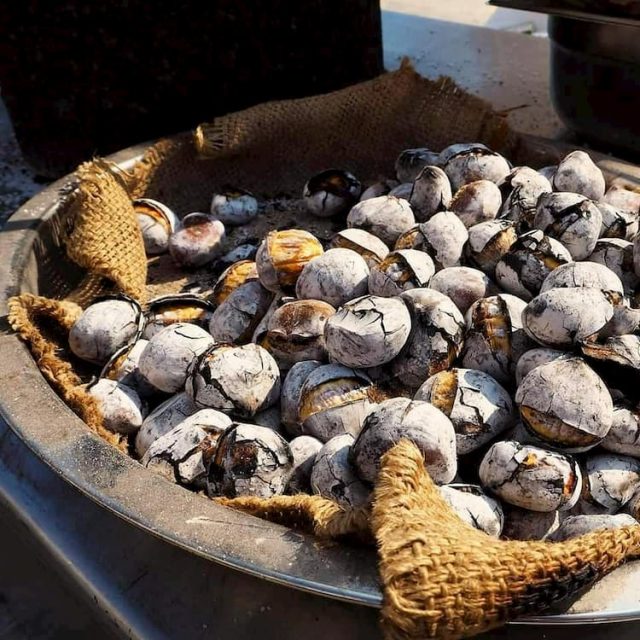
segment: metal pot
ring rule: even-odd
[[[3,364],[3,383],[0,387],[0,498],[40,541],[50,563],[60,566],[97,613],[126,638],[198,637],[277,638],[380,637],[377,621],[381,601],[374,550],[342,545],[321,545],[312,537],[229,510],[167,481],[117,451],[92,434],[45,382],[25,345],[8,329],[0,334],[0,360]],[[52,293],[60,280],[47,268],[61,192],[73,182],[71,175],[45,189],[10,218],[0,236],[0,311],[6,322],[7,298],[19,292]],[[565,625],[640,620],[640,564],[636,561],[611,574],[561,613],[525,620],[508,628],[508,638],[538,637],[539,631],[530,625],[546,625],[544,635],[551,640],[566,636]],[[546,163],[567,151],[558,145],[522,137],[518,148]],[[606,158],[606,168],[640,185],[640,171],[628,165]],[[110,159],[126,170],[141,156],[142,146],[113,155]],[[618,633],[638,634],[633,626],[618,625]],[[597,638],[588,629],[581,631],[585,638]]]

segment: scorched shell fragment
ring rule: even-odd
[[[353,447],[353,462],[360,478],[371,483],[375,482],[378,472],[382,455],[402,439],[407,439],[413,442],[425,457],[425,467],[436,484],[449,484],[454,478],[457,471],[456,444],[455,432],[451,421],[436,407],[426,402],[414,401],[404,398],[395,398],[381,402],[370,412]]]
[[[249,424],[235,423],[219,437],[215,454],[209,467],[207,488],[210,496],[222,495],[231,498],[242,496],[251,496],[266,498],[283,494],[293,473],[293,456],[287,442],[274,431],[268,428]]]
[[[186,293],[168,295],[157,298],[149,302],[146,317],[146,322],[142,337],[149,340],[167,326],[179,322],[197,325],[205,329],[208,325],[213,311],[212,305],[202,298],[193,294]]]
[[[327,351],[332,359],[348,367],[364,368],[378,366],[391,361],[400,351],[406,342],[411,329],[411,318],[405,303],[400,298],[384,298],[370,295],[353,300],[342,307],[328,320],[325,329],[325,340]]]
[[[437,165],[439,158],[439,154],[426,148],[413,148],[404,150],[400,153],[395,163],[395,168],[397,177],[400,183],[406,183],[413,182],[417,177],[425,166],[432,166]]]
[[[523,421],[538,437],[554,447],[573,452],[584,451],[599,444],[611,428],[613,417],[613,404],[611,396],[603,381],[580,357],[567,357],[554,360],[535,368],[522,380],[515,397]]]
[[[506,254],[517,239],[517,233],[513,222],[506,220],[491,220],[470,227],[468,231],[469,235],[465,251],[467,260],[472,264],[488,274],[493,274],[496,266],[501,258]]]
[[[578,465],[573,459],[562,454],[540,448],[511,441],[503,441],[493,444],[482,461],[479,472],[482,485],[510,504],[533,511],[550,512],[557,510],[565,511],[571,508],[579,498],[581,489],[581,473]]]
[[[133,207],[137,217],[138,225],[142,234],[146,255],[155,255],[163,253],[167,251],[170,236],[179,224],[178,218],[170,208],[158,201],[151,199],[138,199],[133,201]]]

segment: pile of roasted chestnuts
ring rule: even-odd
[[[239,187],[213,196],[209,213],[194,212],[180,219],[163,203],[139,199],[134,205],[148,255],[167,253],[181,267],[222,271],[208,293],[165,295],[142,308],[136,301],[117,295],[89,305],[70,331],[69,346],[75,356],[104,368],[88,388],[101,405],[106,427],[128,437],[141,464],[186,487],[216,496],[260,496],[305,492],[326,496],[345,508],[367,505],[383,454],[401,439],[410,439],[423,452],[426,468],[449,504],[466,522],[490,535],[514,539],[561,540],[592,530],[625,525],[640,517],[640,194],[618,185],[606,187],[603,173],[585,152],[576,151],[542,170],[518,166],[481,144],[455,144],[437,153],[427,149],[405,149],[395,161],[395,176],[365,186],[347,170],[329,169],[307,180],[300,202],[313,217],[331,218],[337,233],[322,240],[303,228],[274,229],[254,245],[244,244],[224,255],[235,227],[250,224],[263,213],[263,202]]]

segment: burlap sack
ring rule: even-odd
[[[149,291],[176,291],[185,283],[178,272],[163,271],[150,262],[148,279],[143,247],[130,198],[144,196],[160,199],[180,214],[207,209],[212,191],[228,184],[241,186],[263,196],[282,194],[297,197],[308,175],[333,165],[350,169],[365,182],[393,174],[393,159],[403,148],[423,146],[439,149],[456,141],[480,141],[506,154],[514,162],[539,166],[556,162],[559,154],[538,151],[509,129],[505,120],[482,101],[458,89],[450,80],[427,81],[405,64],[399,71],[329,95],[261,105],[200,127],[195,135],[187,134],[155,144],[129,174],[98,160],[78,169],[78,186],[60,208],[57,237],[67,259],[76,265],[75,290],[59,286],[61,301],[23,294],[11,300],[9,320],[14,328],[27,342],[44,375],[94,432],[120,447],[125,444],[102,427],[99,410],[84,389],[80,363],[73,360],[66,347],[66,335],[80,308],[100,293],[118,289],[143,301]],[[348,512],[317,496],[278,497],[267,501],[254,499],[222,500],[225,504],[265,518],[304,528],[324,537],[351,537],[364,542],[376,540],[380,555],[380,574],[384,594],[383,627],[388,638],[456,638],[478,633],[520,615],[539,612],[562,596],[570,595],[640,550],[640,527],[593,534],[565,543],[512,543],[493,540],[462,523],[440,497],[424,469],[418,450],[403,442],[385,456],[371,511]]]

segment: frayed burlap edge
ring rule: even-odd
[[[79,377],[73,370],[72,365],[57,355],[58,348],[52,340],[46,338],[38,324],[42,319],[55,323],[66,335],[82,311],[81,307],[74,302],[53,300],[29,294],[24,294],[11,298],[8,302],[8,321],[15,332],[27,343],[39,369],[47,380],[69,406],[87,425],[90,429],[104,440],[122,451],[126,451],[126,442],[123,437],[108,430],[103,425],[103,419],[97,401],[86,392]]]
[[[370,526],[378,548],[380,578],[384,597],[382,624],[385,637],[390,640],[415,640],[426,638],[453,640],[487,631],[519,617],[541,613],[559,601],[576,594],[628,559],[640,555],[640,525],[593,533],[568,541],[555,543],[502,541],[491,537],[463,522],[444,500],[426,471],[418,448],[408,441],[402,441],[383,456],[370,515],[365,509],[350,513],[317,496],[283,496],[265,500],[254,498],[222,499],[221,504],[288,526],[294,526],[323,537],[357,533],[361,539],[369,539],[363,527]]]

